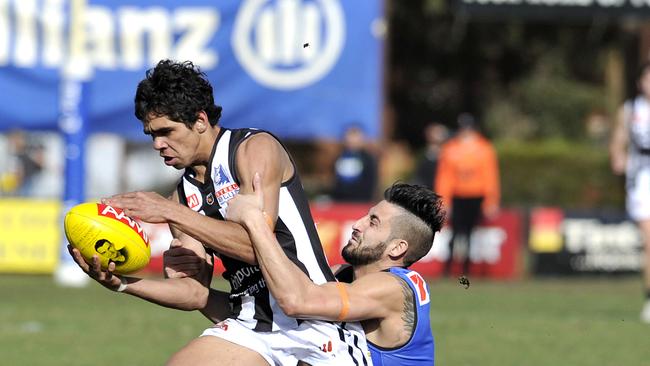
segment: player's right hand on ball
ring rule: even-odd
[[[201,271],[202,267],[205,263],[205,259],[200,257],[197,253],[187,248],[184,248],[181,241],[177,239],[173,239],[170,245],[170,248],[163,253],[163,259],[164,273],[166,278],[179,278],[192,277],[198,275]]]
[[[121,280],[119,276],[112,274],[115,269],[115,262],[110,262],[106,270],[102,270],[101,265],[101,261],[96,253],[92,258],[91,263],[87,263],[84,259],[79,250],[68,245],[68,250],[75,261],[84,272],[90,277],[105,287],[114,291],[118,289],[121,283]]]

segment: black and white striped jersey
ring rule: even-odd
[[[312,218],[307,199],[294,164],[294,175],[287,181],[282,183],[279,194],[278,218],[274,231],[279,242],[289,259],[294,263],[316,283],[321,284],[335,279],[330,270]],[[224,220],[227,204],[239,191],[239,182],[235,162],[236,150],[242,141],[257,133],[269,132],[255,129],[227,129],[222,127],[212,152],[204,183],[195,180],[193,169],[187,169],[178,185],[178,194],[181,202],[195,211],[216,219]],[[298,321],[285,315],[269,292],[259,267],[222,255],[217,254],[221,259],[226,271],[222,275],[230,282],[231,288],[230,300],[234,317],[239,319],[251,329],[258,331],[270,331],[298,327]]]

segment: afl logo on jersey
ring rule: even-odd
[[[233,180],[228,173],[221,164],[213,169],[213,175],[212,177],[214,184],[217,201],[222,208],[225,208],[227,201],[234,197],[239,191],[239,187]]]
[[[325,76],[337,62],[345,41],[345,19],[339,0],[245,0],[240,7],[234,26],[231,42],[235,55],[243,67],[255,81],[269,88],[284,90],[291,90],[301,88],[316,82]]]

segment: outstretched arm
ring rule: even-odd
[[[202,309],[206,304],[208,296],[208,288],[194,278],[155,280],[126,276],[119,276],[114,274],[115,264],[111,262],[106,270],[101,269],[100,260],[96,254],[91,263],[86,263],[78,250],[69,246],[70,253],[82,270],[101,285],[113,291],[117,291],[123,283],[127,285],[123,292],[143,299],[162,306],[183,310],[191,310]]]
[[[268,287],[280,306],[286,314],[293,317],[345,321],[351,321],[387,317],[391,312],[402,311],[400,307],[403,302],[403,295],[400,282],[395,276],[383,272],[368,275],[350,284],[331,282],[320,285],[315,284],[287,258],[266,222],[265,214],[262,209],[264,200],[259,185],[260,178],[258,174],[254,179],[255,195],[240,195],[231,201],[228,210],[228,218],[243,225],[251,236],[258,261]]]
[[[180,266],[188,259],[194,261],[194,271],[191,276],[175,276],[178,278],[169,278],[167,274],[175,271],[167,265],[169,261],[167,251],[164,256],[166,280],[153,280],[127,276],[121,277],[114,274],[115,264],[111,262],[106,270],[102,270],[98,256],[94,256],[91,263],[86,263],[78,250],[68,246],[70,253],[82,270],[101,285],[116,292],[123,284],[127,285],[123,292],[162,306],[183,310],[199,310],[208,318],[216,322],[231,313],[227,293],[215,290],[209,288],[212,275],[212,256],[207,254],[201,243],[181,232],[172,228],[172,233],[175,239],[171,242],[171,249],[182,255]],[[178,266],[179,262],[174,262],[172,257],[172,266]]]

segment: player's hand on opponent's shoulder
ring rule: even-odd
[[[100,200],[105,204],[120,208],[129,216],[150,223],[165,223],[169,221],[169,217],[171,213],[178,204],[162,196],[155,192],[151,192],[136,191],[116,195]]]
[[[253,194],[248,194],[240,193],[228,202],[226,217],[229,220],[237,223],[244,224],[245,219],[250,218],[256,215],[260,215],[264,213],[264,201],[263,192],[260,174],[256,172],[253,178]]]
[[[184,247],[182,242],[177,239],[173,239],[170,245],[170,248],[163,253],[163,260],[164,274],[166,278],[180,278],[191,277],[199,275],[206,265],[206,261],[194,251],[188,248]]]
[[[90,277],[105,287],[115,292],[120,287],[121,279],[118,275],[114,275],[113,272],[115,269],[115,263],[111,262],[106,270],[102,270],[101,266],[101,262],[98,256],[94,255],[91,263],[87,263],[84,259],[79,250],[68,245],[68,250],[75,261],[84,272]]]

